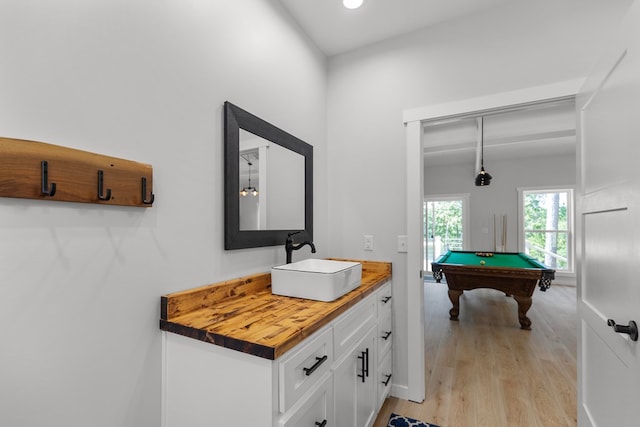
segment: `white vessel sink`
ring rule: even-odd
[[[319,259],[318,259],[309,259],[271,268],[271,282],[273,294],[328,302],[333,301],[350,291],[360,286],[362,274],[362,263]]]

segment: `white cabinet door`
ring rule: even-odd
[[[376,368],[376,327],[372,326],[367,333],[336,367],[334,371],[335,427],[363,427],[371,425],[375,414],[376,392],[376,381],[377,375]]]
[[[380,409],[389,393],[391,388],[392,368],[392,356],[390,350],[387,354],[378,354],[379,362],[378,366],[377,385],[378,392],[377,401],[377,408]]]

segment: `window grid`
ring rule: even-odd
[[[559,272],[573,273],[573,249],[572,216],[573,189],[546,189],[519,189],[520,203],[521,208],[520,223],[521,250]],[[555,226],[555,228],[549,228],[549,224]]]

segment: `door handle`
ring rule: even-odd
[[[638,333],[638,329],[637,325],[635,321],[631,320],[627,326],[619,325],[612,319],[607,319],[607,325],[613,328],[615,332],[620,333],[624,333],[629,335],[632,341],[638,341],[639,334]]]

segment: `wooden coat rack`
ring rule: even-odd
[[[143,207],[149,207],[154,203],[153,184],[153,171],[151,165],[40,142],[0,137],[0,197],[22,198]]]

